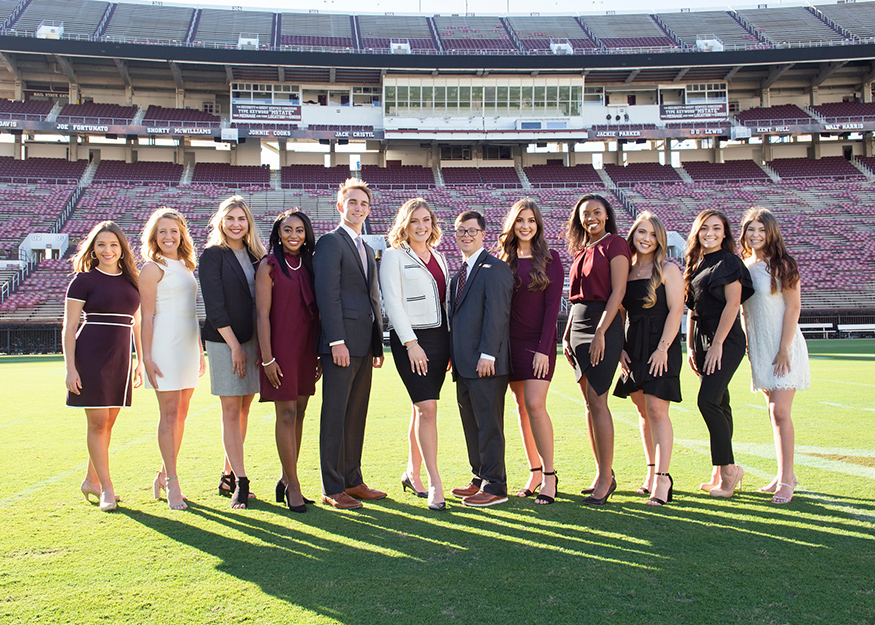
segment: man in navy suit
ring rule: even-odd
[[[322,478],[323,502],[339,509],[362,508],[361,501],[385,498],[387,493],[366,487],[361,470],[361,458],[373,367],[381,367],[383,362],[382,339],[383,333],[375,253],[361,238],[362,227],[369,213],[372,196],[367,184],[357,179],[348,179],[338,190],[337,205],[341,220],[338,227],[318,240],[314,254],[315,292],[321,320],[321,330],[317,345],[323,368],[323,396],[320,433],[320,455]]]
[[[509,354],[509,324],[513,277],[507,264],[483,249],[485,222],[483,215],[476,211],[465,211],[455,221],[455,236],[465,262],[450,282],[450,328],[453,377],[457,384],[457,398],[465,436],[468,455],[474,477],[466,487],[453,489],[452,493],[466,505],[482,507],[507,502],[504,425],[503,421],[505,396],[511,369]]]

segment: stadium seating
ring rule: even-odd
[[[442,167],[442,175],[446,185],[481,185],[483,181],[477,168],[469,167]]]
[[[811,109],[828,123],[870,122],[875,120],[875,103],[851,102],[835,102],[812,106]]]
[[[31,0],[15,23],[16,31],[35,32],[43,21],[53,22],[57,24],[64,23],[64,36],[68,37],[90,39],[94,34],[110,3],[92,0]]]
[[[139,110],[134,106],[124,106],[113,104],[86,103],[84,104],[68,104],[63,107],[57,119],[61,123],[112,125],[129,125]]]
[[[270,186],[270,170],[268,166],[236,166],[223,163],[196,163],[192,179],[192,183],[202,183],[223,184],[229,186],[239,185],[244,186]]]
[[[186,41],[194,10],[190,7],[182,7],[117,3],[111,19],[104,34],[104,39],[125,41],[131,43],[163,43],[180,44]]]
[[[819,5],[815,8],[823,13],[827,18],[832,20],[858,37],[865,40],[875,37],[875,11],[872,10],[873,6],[871,2],[847,3],[827,5]]]
[[[349,166],[338,166],[329,168],[319,165],[300,164],[281,167],[281,184],[283,189],[335,189],[350,176]]]
[[[739,15],[758,31],[774,44],[778,45],[820,42],[840,40],[844,37],[803,7],[789,7],[785,8],[769,8],[742,10],[738,11]]]
[[[480,167],[480,176],[484,183],[494,188],[512,188],[521,187],[522,185],[518,175],[513,167]]]
[[[659,17],[684,44],[695,48],[697,41],[701,37],[715,36],[727,47],[761,47],[760,42],[725,11],[699,11],[684,13],[660,13]]]
[[[269,48],[272,44],[273,13],[250,11],[241,11],[210,9],[202,9],[192,41],[193,45],[231,49],[237,48],[240,35],[244,33],[259,35],[259,48]]]
[[[592,32],[606,48],[664,47],[677,47],[676,43],[669,37],[649,15],[633,14],[624,14],[622,15],[600,16],[585,16],[583,19]],[[635,32],[635,36],[629,35]]]
[[[597,50],[598,46],[588,38],[578,22],[574,18],[567,16],[531,16],[527,17],[513,16],[506,19],[518,37],[524,49],[532,53],[538,53],[545,54],[552,53],[550,46],[551,42],[569,42],[575,52]]]
[[[484,51],[497,52],[503,51],[510,53],[517,51],[508,32],[497,17],[453,16],[437,16],[433,18],[438,34],[445,50],[452,52],[471,52]]]
[[[363,49],[386,53],[390,49],[390,41],[400,41],[409,43],[411,49],[424,52],[435,52],[438,48],[426,18],[419,16],[394,16],[362,15],[357,17]]]
[[[769,177],[763,169],[753,161],[745,160],[727,161],[723,163],[713,163],[701,161],[692,161],[683,163],[683,167],[693,180],[699,182],[709,181],[715,183],[731,181],[768,181]]]
[[[790,179],[808,178],[817,179],[845,179],[864,178],[862,173],[843,157],[825,157],[815,160],[804,158],[775,159],[767,163],[783,180]]]
[[[770,125],[800,125],[817,123],[815,119],[796,105],[790,104],[761,108],[753,108],[742,111],[735,115],[735,120],[745,126]]]
[[[417,189],[433,187],[435,183],[433,173],[430,168],[418,166],[411,166],[381,167],[373,165],[362,165],[362,178],[367,181],[370,186],[377,187],[385,187]]]
[[[604,169],[611,179],[620,187],[625,187],[644,182],[663,183],[678,182],[682,180],[680,176],[671,166],[654,163],[633,163],[624,167],[612,164],[605,164]]]
[[[350,16],[344,15],[338,15],[314,13],[282,13],[281,18],[281,45],[304,47],[320,47],[325,48],[348,49],[357,47],[353,38]]]
[[[46,117],[51,111],[53,107],[53,102],[44,100],[13,101],[0,98],[0,119],[18,119],[38,121],[44,121]]]
[[[128,163],[121,161],[113,161],[101,160],[94,177],[95,182],[110,181],[141,182],[162,182],[170,184],[179,184],[183,171],[183,166],[168,162],[154,162],[142,161],[135,163]]]
[[[147,110],[143,119],[143,124],[155,126],[168,126],[178,124],[182,124],[191,125],[199,127],[219,127],[221,124],[221,117],[202,111],[195,109],[188,109],[166,108],[154,105],[150,105]]]
[[[595,185],[603,184],[596,170],[590,165],[579,165],[572,167],[566,167],[561,164],[544,164],[524,168],[525,174],[533,188],[550,187],[577,187],[584,184]]]
[[[0,236],[0,246],[4,251],[7,258],[18,258],[18,246],[27,235],[33,232],[49,232],[54,226],[75,189],[75,184],[55,184],[41,183],[35,184],[7,183],[0,186],[0,220],[3,226]]]
[[[70,183],[76,184],[84,172],[87,165],[87,160],[72,161],[56,158],[29,158],[25,160],[17,160],[12,157],[0,157],[0,182],[20,183],[35,182]]]

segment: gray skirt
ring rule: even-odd
[[[258,393],[260,388],[259,371],[260,363],[257,336],[253,335],[252,339],[241,345],[247,357],[246,375],[242,378],[233,373],[232,366],[231,349],[225,342],[219,342],[205,341],[209,367],[211,386],[211,394],[217,396],[235,396],[252,395]]]

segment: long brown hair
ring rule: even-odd
[[[545,290],[550,283],[546,270],[547,264],[553,260],[544,233],[543,218],[537,205],[533,199],[526,197],[513,204],[505,218],[501,233],[498,238],[497,246],[498,256],[509,265],[515,278],[515,289],[521,285],[521,280],[518,275],[518,238],[514,230],[515,223],[523,210],[531,210],[537,226],[537,231],[532,241],[532,262],[529,274],[531,280],[527,290],[534,291]]]
[[[800,276],[797,261],[789,254],[776,219],[771,211],[764,207],[754,206],[746,211],[742,219],[741,228],[741,257],[745,259],[753,255],[753,251],[748,245],[746,238],[747,229],[754,220],[762,223],[765,229],[765,242],[763,250],[764,259],[771,278],[771,293],[775,293],[779,290],[794,288],[800,282]]]
[[[134,257],[127,238],[122,230],[114,221],[103,221],[94,226],[88,234],[80,243],[74,256],[71,260],[74,273],[82,273],[90,271],[99,265],[99,260],[92,256],[97,236],[104,232],[109,232],[117,236],[122,252],[119,261],[119,267],[123,275],[133,286],[138,288],[138,280],[139,272],[134,261]]]
[[[685,254],[686,265],[684,270],[685,296],[689,297],[692,279],[701,260],[704,255],[699,240],[699,232],[705,222],[712,217],[718,217],[722,222],[724,229],[724,238],[721,244],[722,249],[732,254],[736,254],[736,246],[732,235],[730,222],[724,213],[715,209],[705,209],[694,219],[687,241],[687,250]]]
[[[427,209],[431,218],[432,226],[432,230],[426,243],[428,247],[433,249],[439,244],[442,237],[442,231],[438,223],[436,215],[425,199],[418,197],[406,201],[399,209],[394,222],[387,235],[389,245],[393,248],[400,248],[401,244],[409,242],[408,229],[413,213],[420,208]]]
[[[643,308],[652,308],[657,302],[656,289],[663,283],[663,266],[666,261],[667,241],[667,233],[665,227],[656,215],[648,211],[641,211],[631,227],[627,238],[627,242],[631,250],[633,261],[638,254],[633,242],[635,232],[643,221],[649,221],[653,228],[657,246],[653,256],[653,266],[651,276],[648,283]]]
[[[257,225],[253,214],[248,204],[242,196],[235,195],[228,198],[221,203],[217,211],[210,219],[210,225],[212,229],[209,235],[206,247],[214,246],[227,247],[227,237],[222,226],[223,220],[228,213],[237,208],[242,209],[247,219],[249,227],[243,241],[249,252],[259,260],[267,253],[265,248],[260,239]]]
[[[165,206],[157,209],[149,218],[143,230],[141,238],[141,257],[147,261],[153,261],[159,264],[166,265],[163,254],[157,240],[158,232],[158,222],[162,219],[170,219],[178,223],[180,234],[180,240],[177,252],[179,259],[189,271],[194,271],[196,264],[196,255],[190,233],[185,219],[181,213],[174,209]]]
[[[589,244],[589,234],[582,224],[580,219],[579,212],[581,206],[588,201],[597,201],[603,205],[607,214],[607,220],[605,226],[606,233],[617,234],[616,214],[607,199],[600,195],[592,193],[583,196],[576,202],[571,212],[567,223],[565,236],[568,243],[568,251],[573,256],[587,245]]]

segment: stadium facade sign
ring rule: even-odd
[[[720,103],[700,104],[668,105],[660,105],[660,118],[664,120],[724,120],[728,119],[728,104],[724,102]]]
[[[232,98],[231,115],[231,121],[267,122],[280,123],[300,122],[302,118],[301,106],[297,105],[265,104],[236,102]]]

